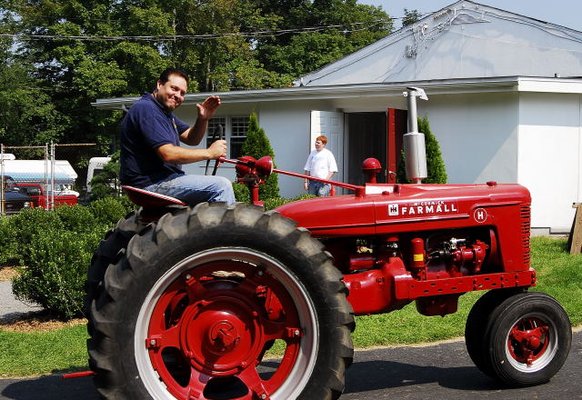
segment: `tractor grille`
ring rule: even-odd
[[[530,236],[531,214],[531,208],[528,204],[528,206],[522,206],[520,211],[521,227],[521,231],[523,251],[523,259],[524,265],[529,266],[531,257],[530,252]]]

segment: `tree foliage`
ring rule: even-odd
[[[425,144],[427,163],[427,178],[423,179],[423,183],[446,183],[448,178],[445,165],[439,143],[436,137],[431,130],[429,121],[427,116],[417,118],[418,124],[418,131],[424,133],[425,137]],[[404,152],[402,150],[397,173],[397,182],[407,183],[409,182],[406,176],[405,166],[406,160]]]
[[[405,8],[404,11],[404,17],[402,23],[403,26],[408,26],[413,24],[419,20],[421,19],[422,15],[418,10],[414,9],[415,10],[410,10]]]
[[[274,163],[274,152],[265,132],[259,125],[257,115],[253,112],[249,118],[249,123],[246,138],[242,147],[242,154],[258,159],[264,156],[271,156]],[[259,186],[259,196],[262,200],[270,198],[275,198],[279,197],[278,174],[271,174],[268,178],[265,184]]]
[[[302,74],[313,71],[385,36],[392,30],[392,21],[379,7],[358,4],[356,0],[216,0],[210,1],[178,0],[6,0],[0,5],[0,45],[1,60],[0,80],[0,142],[10,145],[44,144],[49,141],[73,143],[97,143],[95,147],[78,152],[75,159],[70,160],[74,166],[82,167],[91,156],[109,154],[116,149],[119,113],[97,109],[90,104],[97,99],[141,94],[151,89],[161,70],[168,66],[179,66],[191,75],[190,91],[221,91],[286,87]]]

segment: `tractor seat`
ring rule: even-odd
[[[122,188],[132,202],[144,208],[159,208],[174,205],[186,206],[186,203],[176,198],[169,196],[126,185],[122,185]]]

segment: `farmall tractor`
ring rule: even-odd
[[[191,208],[176,200],[127,187],[127,193],[141,208],[123,220],[104,238],[93,258],[88,277],[89,335],[88,350],[94,381],[102,397],[113,399],[234,399],[338,399],[344,389],[345,373],[353,358],[352,332],[355,328],[354,316],[392,312],[414,301],[421,315],[440,316],[456,312],[458,297],[470,291],[483,291],[467,318],[465,331],[466,349],[479,370],[509,386],[529,386],[547,382],[565,363],[571,344],[571,324],[562,307],[548,294],[527,291],[536,284],[536,274],[530,264],[530,193],[518,184],[379,184],[375,178],[381,167],[376,159],[367,159],[363,166],[369,180],[362,186],[331,182],[352,193],[292,202],[267,213],[259,206],[258,185],[272,172],[304,177],[300,174],[274,169],[270,158],[221,160],[236,165],[238,179],[250,186],[254,204],[227,205],[203,203]],[[424,141],[413,128],[405,143],[408,161],[422,159]],[[422,176],[422,168],[409,168],[412,178]]]

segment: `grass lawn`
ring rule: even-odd
[[[87,369],[86,339],[87,335],[85,325],[79,324],[54,330],[25,332],[15,332],[0,326],[0,377],[28,376]],[[356,330],[353,336],[356,348],[420,343],[455,338],[463,336],[465,320],[472,305],[483,292],[472,292],[460,297],[458,313],[440,317],[425,317],[417,313],[414,302],[401,310],[386,314],[358,317]],[[532,241],[532,264],[538,273],[538,286],[532,290],[543,291],[555,297],[567,311],[574,326],[582,325],[582,255],[570,255],[567,249],[566,240],[536,236]]]

